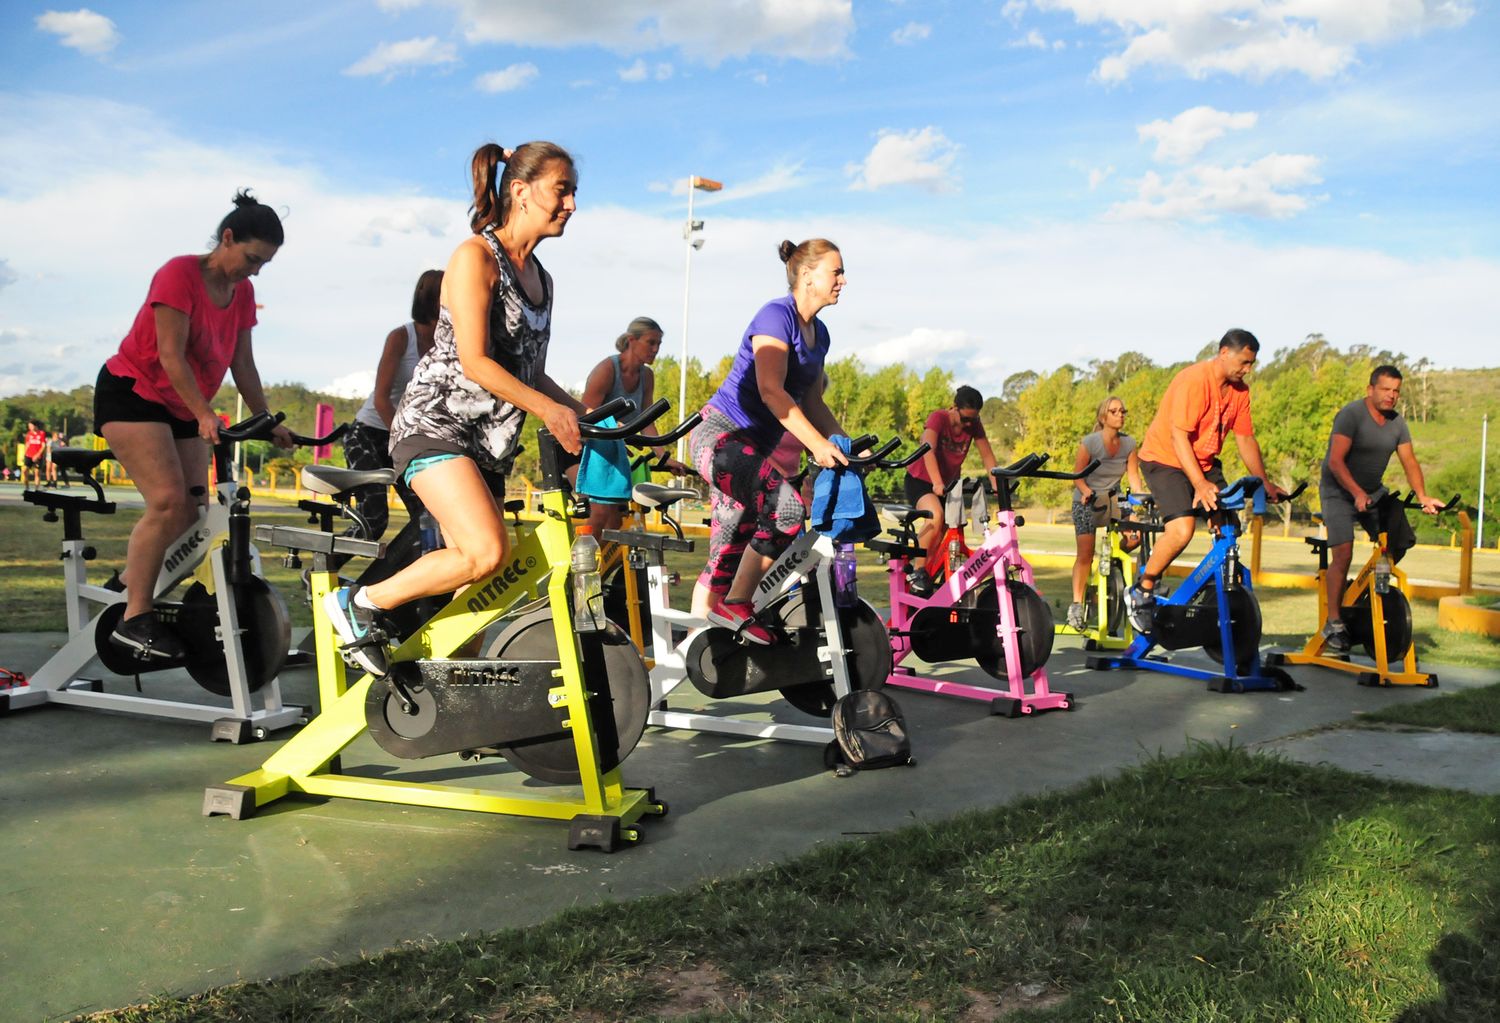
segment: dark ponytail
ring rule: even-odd
[[[231,231],[236,242],[259,240],[278,247],[284,243],[284,233],[281,220],[274,209],[260,202],[252,196],[249,189],[244,189],[236,193],[233,202],[235,209],[225,216],[219,225],[215,237],[215,244],[220,243],[226,228]]]
[[[572,170],[574,162],[570,154],[560,146],[549,142],[528,142],[508,152],[496,143],[486,143],[478,148],[471,159],[471,173],[473,200],[470,210],[471,231],[476,234],[491,226],[500,227],[509,219],[511,201],[509,185],[514,179],[533,184],[542,176],[553,161],[562,161]]]

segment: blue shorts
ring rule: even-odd
[[[416,458],[409,463],[402,477],[403,482],[406,486],[410,487],[415,476],[425,469],[449,460],[457,459],[464,456],[452,453],[440,453]]]

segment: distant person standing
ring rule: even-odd
[[[45,466],[46,485],[54,488],[58,486],[58,470],[53,458],[54,451],[66,446],[66,442],[61,431],[54,431],[46,443]]]
[[[385,340],[372,392],[357,412],[342,441],[348,468],[362,470],[375,470],[393,467],[390,451],[390,423],[418,362],[432,348],[438,318],[443,270],[431,269],[421,273],[414,290],[410,322],[389,332]],[[386,486],[375,485],[356,489],[357,506],[370,528],[368,539],[379,539],[387,528],[389,517]],[[413,518],[420,514],[421,504],[401,480],[395,486]]]
[[[45,455],[48,437],[47,433],[36,420],[29,420],[23,442],[23,457],[21,477],[24,488],[29,474],[34,485],[40,488],[42,484],[43,462]]]
[[[207,498],[204,488],[212,446],[218,443],[221,422],[210,403],[228,371],[252,414],[269,411],[251,344],[251,332],[257,321],[251,280],[274,257],[285,237],[277,212],[242,191],[233,200],[234,208],[219,224],[213,249],[206,254],[176,256],[156,271],[145,299],[119,349],[100,369],[94,393],[95,427],[144,498],[145,510],[130,534],[123,577],[127,596],[125,612],[109,639],[145,659],[178,660],[186,653],[179,638],[159,622],[154,609],[155,585],[168,544],[195,521]],[[277,446],[293,447],[290,431],[279,424],[273,432]]]
[[[1384,507],[1371,501],[1370,494],[1380,488],[1391,455],[1396,454],[1424,512],[1436,516],[1442,502],[1426,493],[1424,476],[1415,456],[1409,427],[1397,410],[1403,377],[1395,366],[1381,365],[1370,374],[1366,396],[1342,407],[1334,419],[1320,479],[1320,503],[1329,546],[1329,565],[1325,575],[1328,619],[1321,633],[1332,652],[1348,653],[1352,644],[1340,612],[1352,557],[1355,521],[1393,535],[1395,526],[1410,534],[1401,505],[1393,499],[1383,503]],[[1393,560],[1398,560],[1414,542],[1414,535],[1400,542],[1392,535],[1389,542]]]

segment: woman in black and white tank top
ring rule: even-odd
[[[552,281],[533,253],[542,239],[561,236],[575,208],[576,172],[571,155],[553,143],[531,142],[508,153],[492,142],[477,149],[470,164],[475,195],[470,217],[473,236],[459,245],[446,268],[433,347],[418,363],[391,423],[391,454],[397,472],[437,520],[446,544],[384,581],[352,592],[341,588],[325,597],[326,607],[345,644],[361,641],[375,623],[374,614],[418,598],[452,592],[494,572],[510,548],[499,503],[516,442],[527,413],[537,414],[566,451],[579,453],[578,415],[584,408],[547,375],[545,366],[553,296]],[[383,672],[385,659],[376,651],[356,654],[367,671]]]

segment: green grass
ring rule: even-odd
[[[98,1015],[100,1021],[434,1021],[699,1019],[704,1020],[1060,1020],[1237,1023],[1260,1021],[1491,1023],[1500,1000],[1500,799],[1389,783],[1219,747],[1202,747],[1078,789],[852,843],[833,844],[787,864],[682,893],[568,912],[547,925],[394,951],[354,964]]]
[[[62,535],[61,523],[45,523],[40,512],[30,505],[0,506],[0,606],[7,608],[0,632],[66,631],[67,623],[63,597],[64,587],[58,557]],[[89,563],[89,581],[103,583],[115,570],[123,570],[128,535],[142,513],[139,508],[121,508],[113,515],[84,517],[86,539],[96,549],[97,557]],[[262,568],[266,577],[285,599],[294,627],[311,625],[311,615],[300,571],[282,566],[280,550],[262,550]],[[282,502],[257,499],[253,515],[254,523],[308,527],[307,515]],[[393,507],[387,539],[406,523],[405,513]]]
[[[1361,716],[1359,723],[1407,725],[1479,733],[1500,735],[1500,684],[1444,695],[1435,699],[1401,706],[1392,706]]]

